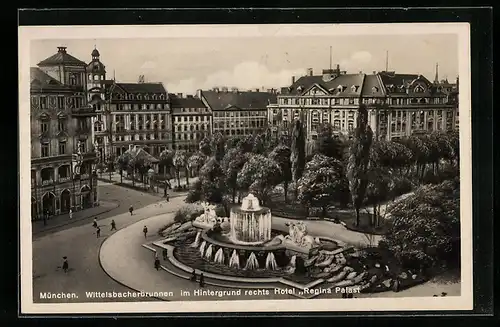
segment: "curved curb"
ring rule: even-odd
[[[111,237],[115,235],[114,233],[113,235],[112,235],[108,237],[100,244],[98,252],[99,252],[98,259],[99,266],[108,277],[120,285],[133,291],[138,292],[142,292],[139,290],[131,287],[118,280],[109,274],[104,268],[102,264],[101,257],[101,249],[103,244]],[[169,301],[158,297],[148,297],[151,299],[155,299],[159,301]],[[151,301],[137,301],[140,302],[153,302]],[[118,302],[116,301],[115,301],[113,302]]]
[[[118,233],[114,233],[106,238],[100,245],[99,247],[98,262],[100,267],[108,277],[120,285],[125,287],[131,290],[136,292],[140,292],[140,290],[134,288],[127,285],[109,274],[103,266],[102,264],[101,257],[101,250],[104,243],[117,234]],[[170,214],[174,213],[176,210],[166,212],[153,216],[144,218],[128,224],[121,228],[120,230],[126,229],[127,228],[135,224],[143,221],[149,219],[159,216],[159,215]],[[161,301],[170,301],[172,300],[168,300],[158,297],[150,297],[148,298],[155,299]],[[142,302],[147,302],[145,301],[139,301]]]

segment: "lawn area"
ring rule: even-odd
[[[333,207],[328,210],[326,219],[337,220],[344,223],[345,227],[351,230],[359,232],[377,235],[383,235],[387,233],[389,226],[387,220],[381,219],[380,226],[376,227],[370,225],[371,220],[370,217],[371,215],[363,210],[360,213],[360,225],[356,227],[356,217],[353,209],[338,209]],[[285,203],[282,196],[276,196],[267,204],[271,209],[273,215],[290,219],[296,219],[300,220],[311,219],[320,219],[321,213],[321,208],[310,208],[308,214],[308,210],[302,204],[289,200],[289,203]]]

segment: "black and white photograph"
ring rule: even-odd
[[[470,77],[469,24],[403,23],[391,24],[63,26],[19,27],[20,124],[21,242],[21,311],[25,313],[267,312],[316,311],[472,310],[472,239]]]

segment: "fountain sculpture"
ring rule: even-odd
[[[258,199],[252,194],[250,194],[242,200],[242,204],[240,208],[232,208],[230,215],[230,238],[234,243],[241,244],[254,245],[261,244],[267,241],[271,240],[271,212],[269,208],[261,207]]]

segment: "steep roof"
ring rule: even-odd
[[[87,65],[86,70],[86,71],[90,73],[93,72],[105,72],[105,65],[101,63],[102,62],[95,60],[93,60]]]
[[[30,67],[30,88],[40,90],[60,90],[62,89],[67,90],[71,89],[68,86],[64,85],[54,78],[50,76],[37,67]]]
[[[159,162],[159,160],[140,147],[136,147],[138,148],[134,148],[127,150],[124,154],[130,155],[131,160],[143,160],[147,163],[155,163]]]
[[[311,87],[316,84],[327,90],[330,94],[342,96],[360,96],[364,78],[365,74],[346,74],[334,75],[326,77],[322,75],[304,76],[301,77],[287,88],[282,88],[282,93],[285,95],[300,95]]]
[[[251,110],[266,109],[268,104],[275,103],[277,96],[275,93],[263,92],[217,91],[209,90],[211,91],[202,91],[202,94],[208,103],[212,110],[225,110],[233,107],[238,109]]]
[[[171,103],[171,107],[174,108],[206,108],[201,99],[192,96],[184,97],[180,97],[175,94],[169,94],[169,96]]]
[[[58,47],[58,52],[55,54],[38,63],[38,66],[42,66],[65,65],[72,65],[84,66],[88,65],[84,62],[74,57],[66,52],[66,47]]]
[[[127,93],[165,93],[167,92],[162,83],[117,83],[115,84]]]
[[[366,75],[364,80],[362,92],[362,96],[365,97],[372,97],[370,96],[378,97],[382,97],[386,95],[385,88],[385,87],[379,74],[372,74],[370,75]]]

